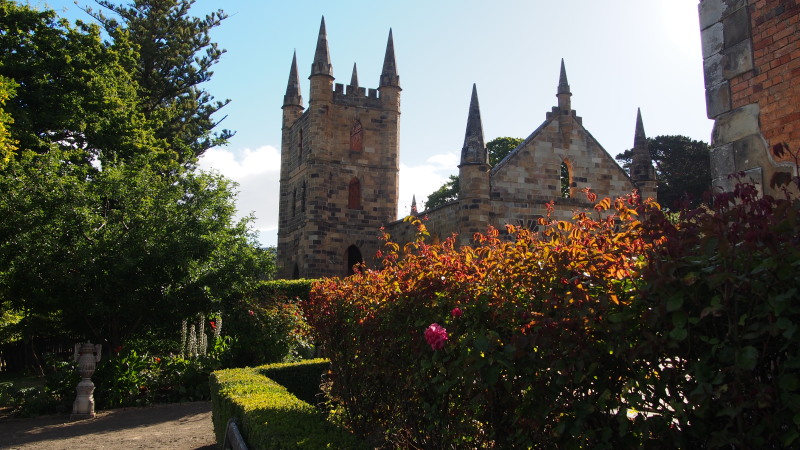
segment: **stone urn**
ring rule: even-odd
[[[88,343],[75,345],[75,359],[78,363],[78,369],[81,379],[76,388],[77,396],[73,404],[73,410],[71,416],[71,420],[77,420],[95,418],[93,392],[95,387],[91,379],[96,367],[96,363],[100,361],[101,357],[101,345]]]

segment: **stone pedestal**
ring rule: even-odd
[[[76,387],[77,396],[73,404],[73,410],[71,416],[71,420],[79,420],[93,418],[95,417],[93,394],[94,390],[94,385],[91,379],[96,367],[96,363],[100,361],[101,355],[101,344],[93,344],[89,343],[75,344],[75,359],[78,363],[78,371],[82,379]]]

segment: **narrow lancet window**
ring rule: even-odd
[[[360,121],[356,120],[353,125],[351,129],[350,136],[350,150],[353,151],[359,151],[359,152],[363,150],[363,129],[362,125]]]
[[[302,162],[303,154],[303,131],[304,130],[300,129],[298,135],[298,160]]]
[[[304,180],[302,185],[301,196],[301,212],[305,214],[306,208],[306,203],[307,185],[305,180]]]
[[[572,176],[570,168],[567,161],[562,161],[560,169],[560,189],[561,197],[566,198],[571,198],[571,182]]]
[[[348,192],[348,209],[359,209],[361,206],[361,185],[359,179],[354,177],[349,183]]]

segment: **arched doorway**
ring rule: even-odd
[[[357,246],[352,245],[347,248],[347,268],[346,275],[348,276],[354,274],[353,267],[358,264],[363,263],[363,258],[361,253]]]

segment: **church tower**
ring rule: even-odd
[[[392,35],[390,30],[378,89],[368,89],[358,86],[357,68],[354,63],[350,83],[346,85],[335,83],[330,56],[324,17],[321,23],[311,70],[308,108],[304,110],[295,55],[292,61],[283,107],[278,242],[278,278],[313,278],[327,276],[342,276],[352,273],[352,266],[362,261],[374,266],[374,257],[381,244],[380,226],[396,219],[399,191],[399,151],[400,87]]]

